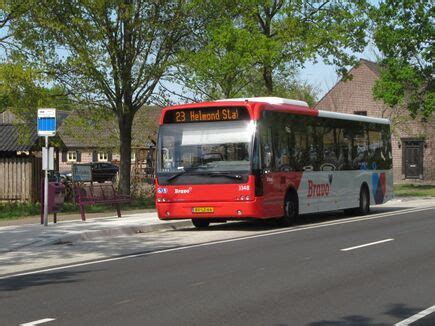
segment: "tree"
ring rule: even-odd
[[[187,14],[190,10],[188,2],[173,0],[156,1],[134,0],[91,1],[87,0],[68,1],[50,0],[28,0],[26,13],[14,22],[11,26],[15,38],[20,41],[29,61],[40,63],[55,82],[65,87],[69,95],[84,106],[101,110],[110,110],[116,115],[120,136],[120,190],[124,193],[130,193],[131,140],[133,118],[138,110],[149,101],[159,81],[166,72],[176,52],[191,35],[190,28],[192,21]]]
[[[322,60],[326,63],[336,65],[339,73],[346,74],[346,67],[354,64],[356,59],[349,51],[362,51],[366,43],[366,29],[368,22],[366,15],[367,6],[365,1],[354,2],[322,1],[318,2],[278,0],[260,0],[220,1],[215,0],[202,3],[204,13],[213,12],[215,16],[206,18],[205,33],[202,34],[195,50],[182,55],[176,77],[182,76],[181,83],[200,97],[213,98],[219,97],[275,95],[282,92],[282,85],[295,85],[295,77],[299,68],[307,61]]]
[[[242,12],[247,13],[244,17],[245,25],[255,35],[260,53],[260,63],[266,94],[272,95],[274,91],[274,78],[278,74],[300,67],[308,60],[316,61],[320,59],[329,64],[336,64],[338,74],[345,75],[347,71],[346,67],[354,64],[357,58],[353,55],[349,54],[349,50],[359,52],[363,50],[366,44],[366,28],[368,24],[366,13],[367,5],[365,1],[299,1],[277,0],[261,0],[257,1],[247,0]]]
[[[387,0],[380,3],[378,8],[374,8],[371,13],[374,23],[374,41],[384,57],[380,62],[382,69],[379,80],[375,83],[374,92],[375,98],[383,100],[390,107],[405,105],[413,118],[420,113],[427,117],[432,115],[434,104],[433,59],[434,48],[433,39],[434,32],[433,17],[435,9],[430,1],[399,1]]]

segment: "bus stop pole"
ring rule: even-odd
[[[46,157],[46,167],[45,171],[44,190],[44,226],[48,226],[48,171],[49,165],[48,136],[45,136]]]

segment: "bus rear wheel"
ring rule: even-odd
[[[279,226],[286,227],[290,226],[295,223],[296,220],[298,215],[297,202],[293,195],[292,197],[291,195],[286,198],[284,205],[284,216],[278,219],[277,221]]]
[[[367,187],[362,187],[360,193],[360,201],[359,199],[360,204],[358,209],[358,213],[361,215],[365,215],[369,213],[370,209],[370,200],[369,193]]]
[[[343,210],[346,214],[357,215],[365,215],[369,213],[370,209],[370,201],[369,192],[367,186],[362,186],[360,190],[359,201],[359,206],[355,208],[347,209]]]
[[[192,219],[192,221],[193,225],[197,228],[205,228],[209,226],[210,222],[208,220],[202,219]]]

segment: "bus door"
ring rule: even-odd
[[[263,195],[264,215],[267,217],[278,217],[283,215],[283,204],[281,187],[280,182],[280,173],[276,169],[271,132],[271,128],[265,128],[261,134],[261,140],[262,172]]]

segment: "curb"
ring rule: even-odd
[[[120,236],[125,236],[158,231],[177,230],[186,227],[192,226],[191,220],[183,220],[181,221],[163,222],[155,224],[145,225],[141,224],[117,225],[110,227],[102,227],[101,229],[92,231],[78,231],[67,233],[39,237],[25,244],[21,244],[11,248],[0,250],[0,254],[17,251],[24,248],[35,247],[41,247],[53,245],[70,244],[79,241],[89,241],[98,238],[106,238]]]
[[[66,234],[56,238],[57,239],[51,239],[37,245],[39,247],[50,245],[71,244],[77,241],[87,241],[99,238],[105,238],[130,235],[160,231],[175,230],[189,226],[193,226],[190,220],[183,220],[183,221],[145,225],[141,225],[139,224],[104,228],[96,231],[88,231],[71,234]]]

